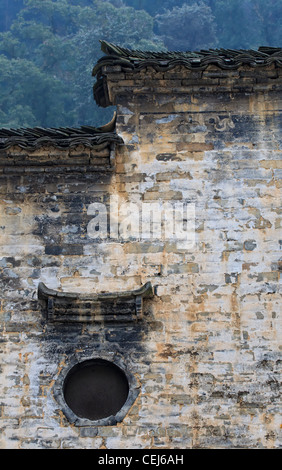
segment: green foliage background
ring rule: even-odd
[[[197,50],[210,48],[257,49],[260,45],[282,47],[282,0],[72,0],[0,0],[0,127],[56,127],[88,125],[100,126],[111,118],[113,109],[99,109],[93,100],[92,91],[94,80],[91,75],[92,69],[101,55],[99,39],[104,39],[122,46],[134,49],[155,50]]]

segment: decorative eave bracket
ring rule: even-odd
[[[117,323],[124,322],[131,322],[140,320],[143,315],[143,298],[153,298],[153,288],[149,281],[137,290],[120,292],[92,294],[66,293],[50,289],[41,281],[38,286],[38,299],[42,301],[47,312],[47,317],[48,321],[53,322],[73,323],[74,322],[113,322]]]

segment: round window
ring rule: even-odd
[[[90,420],[97,420],[113,416],[122,408],[127,399],[129,391],[129,386],[127,378],[124,372],[116,365],[108,361],[101,359],[91,359],[77,364],[70,370],[65,379],[63,390],[65,400],[70,409],[80,418],[86,418]]]

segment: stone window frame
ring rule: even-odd
[[[89,426],[93,427],[100,426],[112,426],[122,422],[135,402],[140,392],[141,385],[138,382],[134,374],[130,370],[122,358],[114,357],[103,353],[99,354],[97,353],[89,356],[78,358],[77,356],[70,358],[66,367],[61,370],[52,388],[52,393],[55,400],[59,405],[61,410],[71,425],[72,424],[77,427],[82,427]],[[65,380],[72,368],[87,361],[92,361],[95,360],[105,360],[120,368],[127,378],[129,390],[127,398],[121,409],[114,415],[97,420],[93,420],[86,418],[82,418],[76,415],[70,408],[66,402],[64,396],[64,384]]]

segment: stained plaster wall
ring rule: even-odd
[[[89,168],[89,150],[77,149],[76,158],[81,159],[82,168],[67,169],[69,154],[63,154],[64,166],[56,165],[56,154],[63,156],[59,150],[41,149],[41,153],[25,155],[23,167],[2,168],[1,183],[1,324],[0,447],[5,448],[275,448],[281,446],[281,404],[279,390],[281,363],[281,238],[281,69],[258,69],[244,68],[234,71],[223,71],[211,66],[204,72],[192,72],[179,68],[163,73],[148,69],[135,73],[124,73],[117,67],[107,69],[107,85],[111,102],[117,106],[117,133],[123,137],[125,144],[116,148],[114,169],[103,171],[107,161],[100,155],[101,168],[93,171]],[[140,388],[139,396],[122,422],[114,426],[75,426],[70,424],[54,397],[53,388],[63,369],[71,364],[94,356],[120,361],[135,376]],[[87,232],[87,225],[93,217],[86,212],[93,202],[109,203],[111,194],[124,202],[187,202],[195,204],[195,246],[187,249],[173,239],[92,239]],[[154,298],[144,302],[144,317],[141,322],[127,325],[90,324],[49,324],[37,301],[37,286],[40,280],[53,289],[80,292],[120,291],[137,288],[151,280],[155,293]],[[17,161],[25,152],[13,147],[3,158]],[[35,168],[27,164],[30,158],[41,163]],[[44,167],[44,159],[51,159],[52,164]]]

